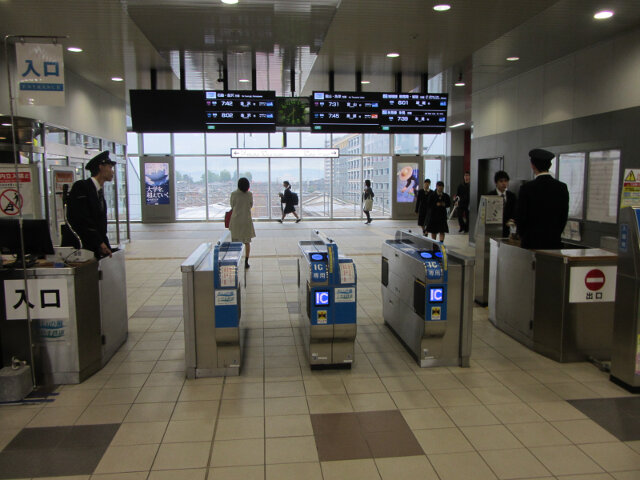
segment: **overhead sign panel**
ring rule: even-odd
[[[324,92],[314,91],[310,107],[311,125],[311,131],[318,133],[332,132],[339,133],[380,133],[379,119],[380,115],[380,93],[364,92]]]
[[[276,99],[274,91],[205,91],[205,126],[207,132],[275,132],[276,128],[275,115],[275,103]]]
[[[434,94],[382,93],[380,122],[381,132],[394,133],[443,133],[446,129],[448,94]]]

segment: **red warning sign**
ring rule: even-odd
[[[3,190],[0,194],[0,209],[2,213],[9,216],[18,215],[23,206],[23,199],[21,194],[15,189],[10,188]]]
[[[592,291],[598,291],[604,286],[606,279],[604,272],[599,269],[591,269],[585,276],[585,284],[587,288]]]

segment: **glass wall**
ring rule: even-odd
[[[232,159],[229,152],[233,148],[282,148],[285,133],[280,132],[273,134],[252,134],[218,133],[196,134],[128,134],[130,156],[127,169],[129,194],[129,215],[132,220],[140,220],[140,199],[139,156],[149,154],[173,155],[175,162],[176,172],[177,214],[178,220],[221,220],[228,209],[230,193],[236,189],[238,177],[249,178],[254,196],[253,218],[277,219],[281,216],[280,194],[283,180],[288,180],[299,197],[300,204],[297,209],[303,216],[322,218],[362,218],[362,193],[365,180],[370,180],[375,194],[373,217],[387,217],[391,215],[391,160],[393,154],[432,154],[425,158],[425,170],[434,183],[441,178],[442,160],[444,155],[445,135],[333,134],[316,134],[308,132],[286,132],[286,144],[288,148],[338,148],[340,153],[340,158],[290,158]]]

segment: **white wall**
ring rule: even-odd
[[[601,43],[596,44],[472,94],[472,119],[474,127],[474,138],[482,137],[602,113],[640,106],[640,29]]]
[[[66,68],[65,71],[66,107],[26,106],[17,105],[16,115],[30,118],[64,127],[77,132],[103,138],[125,144],[126,140],[125,101],[119,99]],[[8,97],[6,66],[4,58],[0,58],[0,114],[8,115],[10,111]]]

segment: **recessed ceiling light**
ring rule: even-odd
[[[243,78],[238,80],[240,83],[247,83],[251,81],[248,79]]]
[[[120,82],[124,81],[124,79],[120,77],[112,77],[111,80],[115,82]]]
[[[597,19],[606,19],[610,18],[614,15],[614,11],[604,10],[602,11],[600,11],[594,14],[594,18]]]
[[[462,126],[466,125],[465,124],[464,122],[460,122],[462,123],[458,123],[454,125],[450,126],[450,128],[456,128]]]
[[[230,4],[237,4],[238,2],[238,0],[220,0],[223,2],[221,3]]]
[[[433,10],[440,12],[449,10],[452,7],[448,4],[438,4],[433,7]]]
[[[400,56],[400,54],[399,53],[391,52],[392,53],[388,53],[386,56],[390,58],[396,58]]]
[[[516,56],[509,56],[511,57],[507,57],[506,60],[511,62],[518,61],[520,58]]]
[[[0,140],[6,140],[6,137],[0,137]]]
[[[367,80],[363,80],[359,83],[364,84],[370,84],[371,82]]]
[[[461,87],[466,85],[464,81],[460,80],[458,81],[454,84],[454,85],[458,87]]]
[[[82,48],[76,47],[68,47],[67,49],[69,52],[78,53],[82,52],[83,50]]]
[[[11,123],[2,123],[1,126],[5,126],[6,127],[11,126]]]

